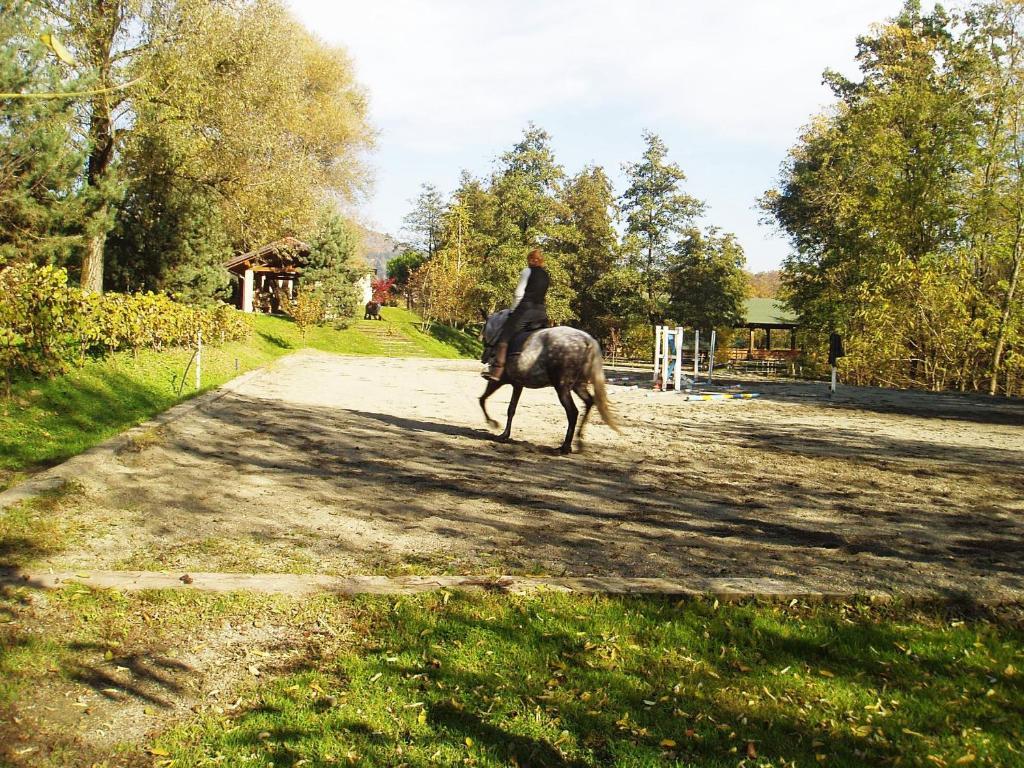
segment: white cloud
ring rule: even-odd
[[[855,37],[900,10],[903,0],[736,0],[726,3],[662,0],[524,0],[520,2],[467,0],[377,0],[373,1],[288,0],[300,18],[326,41],[346,46],[354,58],[360,79],[370,90],[373,119],[381,129],[378,197],[370,207],[385,226],[394,229],[407,200],[415,195],[420,181],[444,182],[430,177],[405,178],[408,172],[451,166],[446,178],[453,182],[461,166],[483,173],[492,158],[507,149],[529,119],[563,126],[556,145],[636,148],[639,130],[628,136],[608,135],[614,126],[651,127],[663,135],[672,150],[684,138],[692,153],[731,142],[740,154],[764,152],[766,167],[776,168],[802,125],[830,99],[820,77],[826,66],[854,73]],[[745,211],[770,180],[757,189],[736,189],[736,200],[722,202],[722,207]],[[591,157],[612,169],[632,156]],[[750,232],[756,231],[756,214],[749,212]],[[587,116],[573,123],[571,115]]]

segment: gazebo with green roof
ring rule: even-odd
[[[799,353],[796,342],[796,330],[798,326],[798,317],[779,301],[771,298],[748,298],[745,303],[745,320],[735,328],[745,328],[748,332],[748,341],[746,349],[739,348],[732,350],[732,359],[761,360],[791,360],[797,357]],[[789,349],[772,349],[772,330],[779,331],[784,330],[789,332]],[[764,347],[755,346],[755,334],[756,330],[764,330]]]

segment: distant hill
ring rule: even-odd
[[[779,270],[774,270],[755,273],[747,272],[750,287],[749,294],[749,298],[777,298],[781,284],[781,275]]]
[[[374,268],[378,277],[385,277],[387,262],[403,252],[405,246],[389,235],[371,230],[358,224],[361,237],[360,253],[370,266]]]

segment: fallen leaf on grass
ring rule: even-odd
[[[757,757],[757,752],[754,741],[747,741],[746,751],[747,757],[752,760],[755,760]]]
[[[972,763],[976,760],[976,755],[972,753],[968,753],[956,760],[956,765],[964,765]]]
[[[676,747],[677,745],[675,741],[671,739],[663,739],[660,743],[661,748],[671,749]]]

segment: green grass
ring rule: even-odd
[[[172,591],[125,593],[73,585],[33,601],[28,590],[0,591],[0,714],[0,735],[54,758],[34,765],[90,765],[115,755],[133,754],[145,763],[180,768],[214,765],[510,766],[889,766],[1023,765],[1024,635],[1019,607],[991,614],[939,607],[871,604],[720,604],[711,599],[620,598],[553,594],[522,596],[459,592],[349,600],[326,594],[308,598]],[[257,655],[262,672],[227,685],[216,678],[206,683],[224,691],[193,714],[183,707],[149,711],[154,738],[71,760],[74,730],[49,722],[46,710],[72,708],[83,684],[108,693],[115,669],[203,645],[228,624],[277,628],[267,641],[279,653]]]
[[[32,472],[60,462],[194,395],[194,371],[189,370],[180,397],[177,393],[192,353],[189,349],[118,353],[49,379],[22,380],[15,383],[10,400],[0,400],[0,489],[11,486]],[[312,328],[304,336],[290,320],[259,315],[254,317],[254,332],[248,340],[203,348],[202,391],[221,385],[238,374],[266,364],[283,355],[307,347],[334,353],[380,355],[386,352],[378,340],[364,331],[371,322],[359,320],[346,329]],[[459,357],[468,340],[455,347],[417,330],[418,318],[412,313],[398,308],[383,308],[384,322],[375,325],[390,328],[414,343],[403,353],[407,355],[454,358]],[[450,331],[454,338],[460,338],[460,332]]]
[[[242,691],[243,706],[234,714],[210,714],[170,729],[155,742],[173,766],[252,765],[698,766],[1023,765],[1024,632],[1008,620],[957,616],[938,609],[887,608],[863,604],[836,606],[721,605],[711,601],[559,596],[526,597],[434,594],[415,597],[358,600],[359,645]]]
[[[60,514],[63,500],[80,493],[82,488],[80,484],[73,482],[64,484],[55,490],[47,491],[7,508],[0,513],[0,568],[19,567],[41,557],[62,552],[81,534],[80,525]]]

